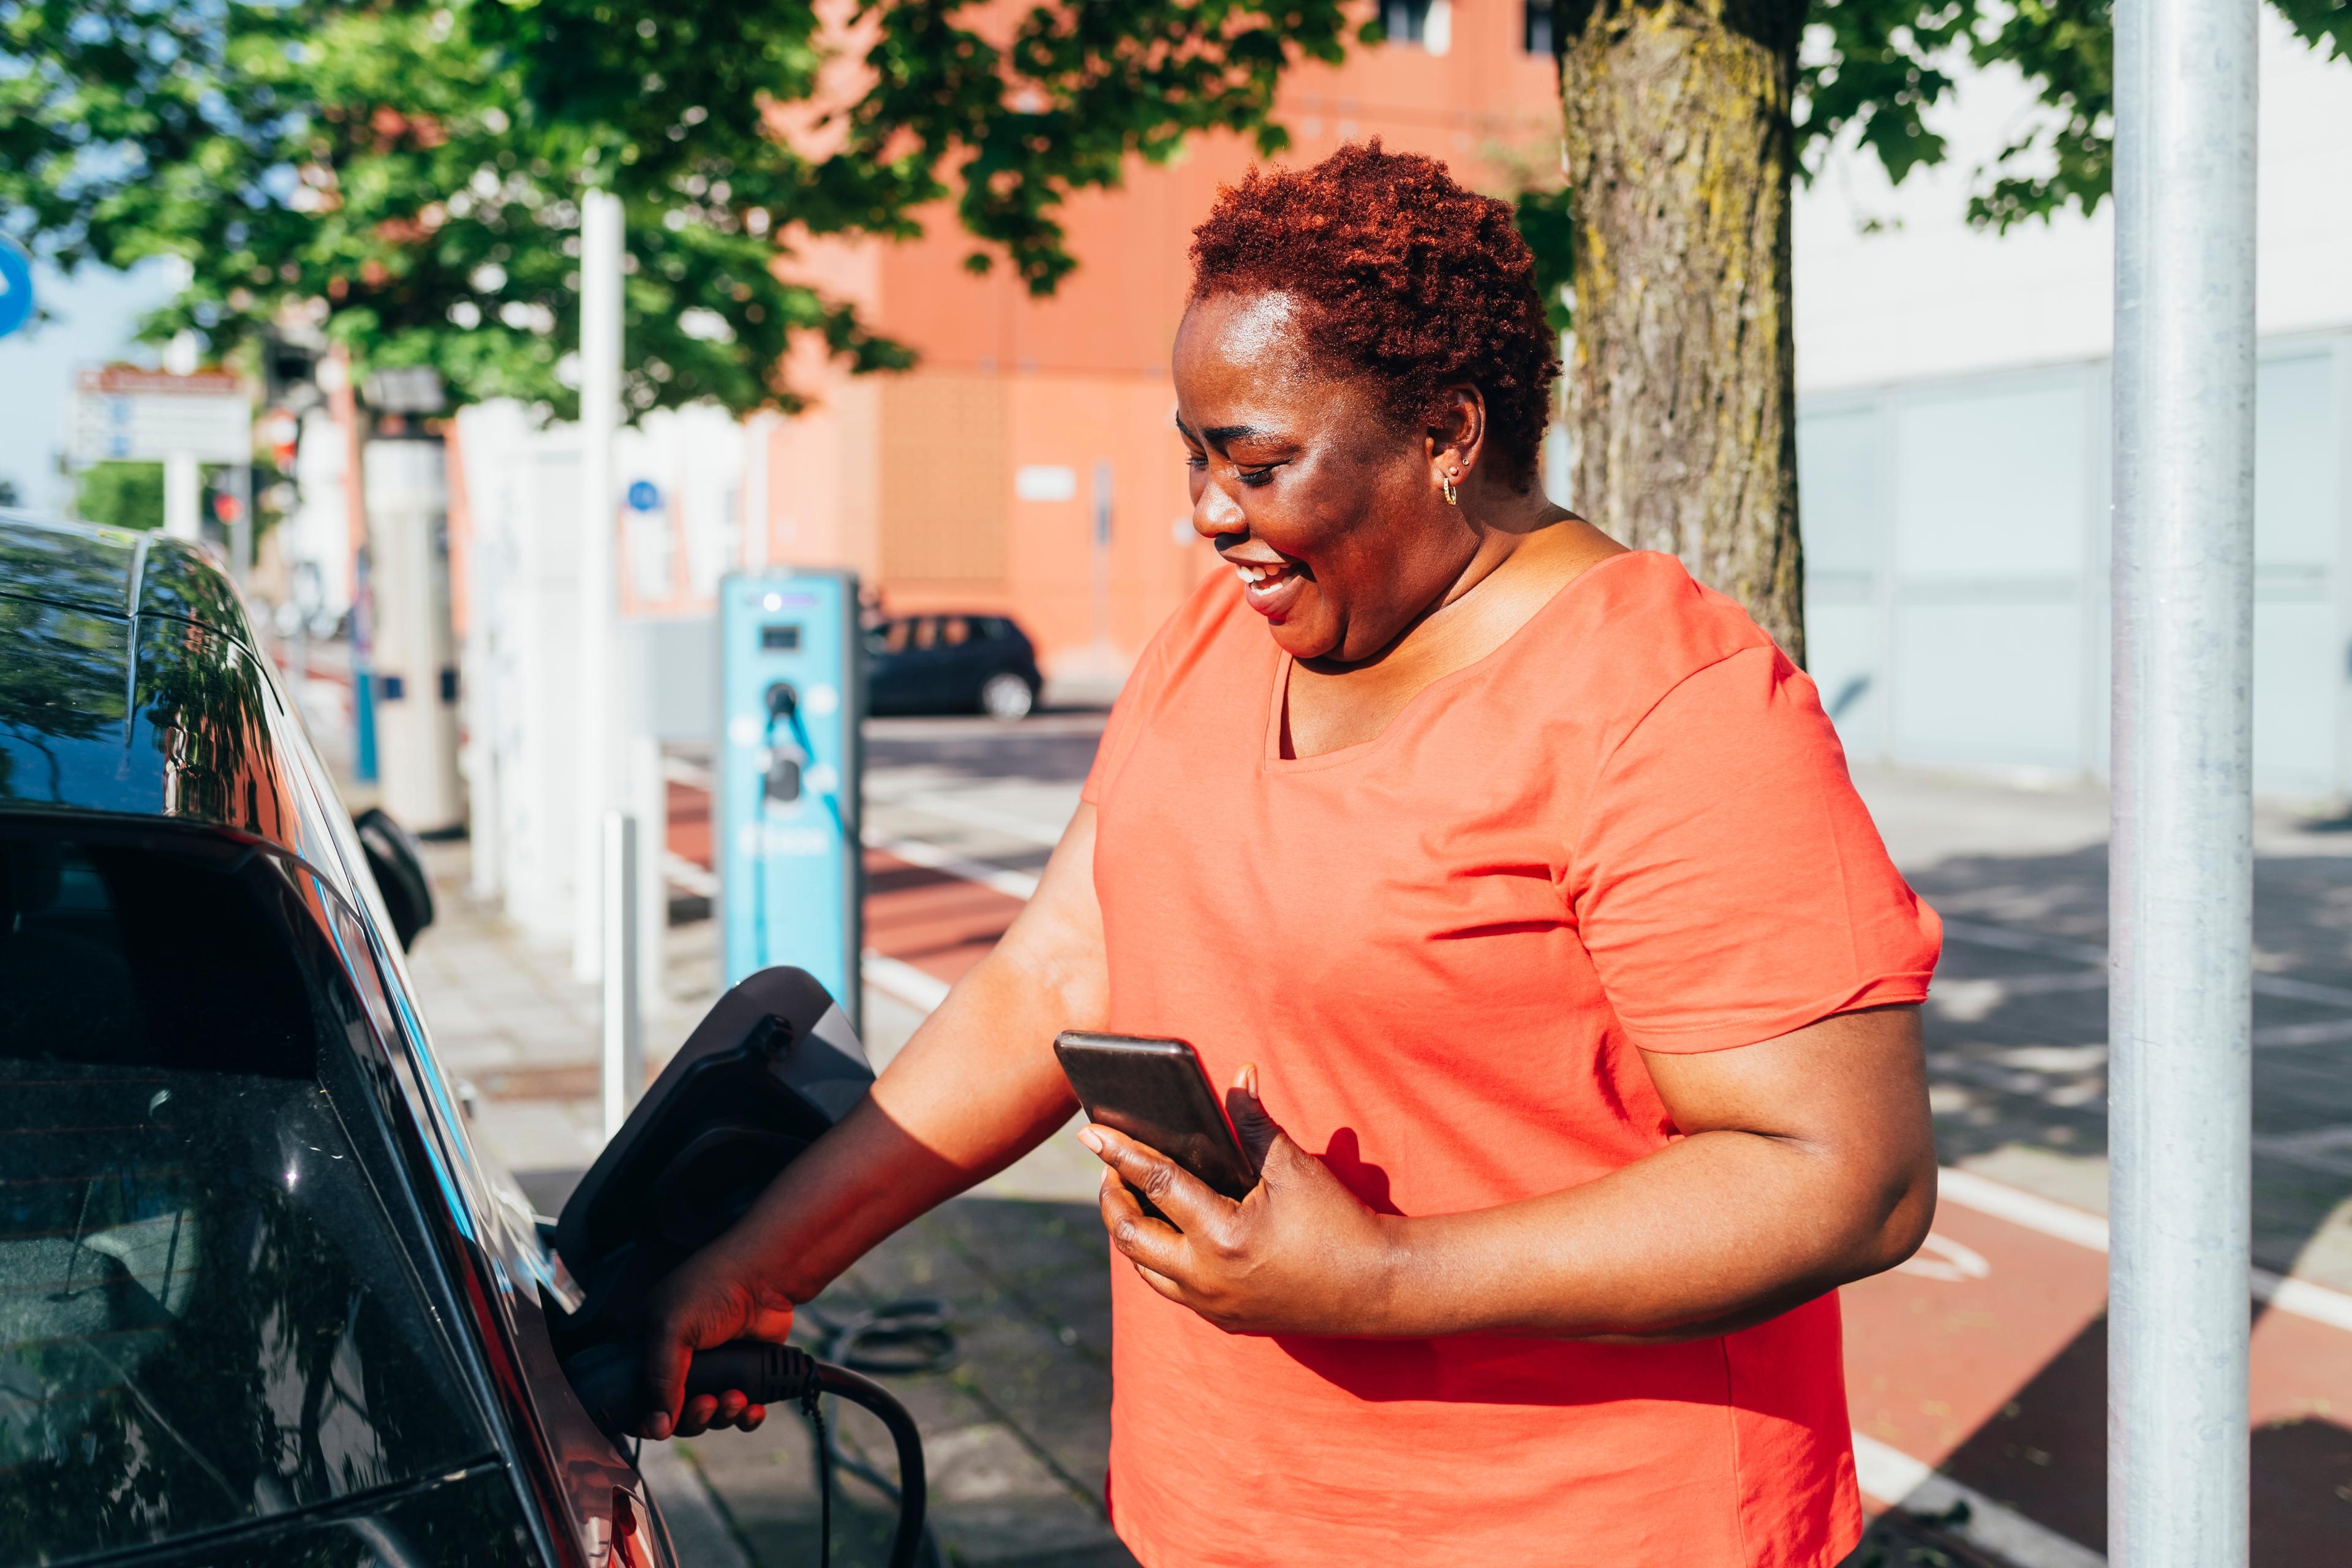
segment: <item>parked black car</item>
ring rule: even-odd
[[[1029,715],[1043,686],[1031,641],[1015,622],[1003,616],[942,613],[884,618],[867,628],[868,710],[876,714],[923,714],[980,712],[1008,722]]]
[[[0,1565],[135,1557],[142,1564],[670,1568],[676,1560],[636,1467],[589,1417],[558,1364],[549,1322],[576,1298],[518,1188],[473,1148],[463,1114],[434,1058],[370,858],[223,576],[193,549],[160,537],[0,516]],[[398,861],[404,836],[379,829],[369,846]]]

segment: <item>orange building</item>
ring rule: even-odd
[[[1002,266],[983,278],[962,267],[971,244],[943,212],[919,243],[810,246],[801,275],[859,304],[870,322],[919,353],[912,372],[851,378],[813,353],[789,367],[793,385],[813,400],[803,415],[755,423],[744,492],[746,558],[754,563],[851,565],[879,588],[892,613],[953,608],[1012,614],[1031,632],[1049,675],[1115,679],[1213,559],[1191,530],[1181,450],[1173,434],[1169,356],[1189,279],[1189,231],[1254,156],[1241,136],[1202,137],[1165,168],[1137,162],[1123,189],[1077,196],[1063,216],[1076,268],[1052,298],[1034,300]],[[1285,79],[1277,110],[1294,142],[1284,162],[1312,163],[1354,139],[1444,158],[1465,184],[1501,194],[1558,167],[1559,91],[1541,0],[1389,0],[1391,44],[1352,50],[1341,67],[1302,66]]]

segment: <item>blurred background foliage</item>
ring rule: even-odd
[[[182,257],[193,276],[148,333],[200,331],[216,358],[287,322],[320,331],[348,350],[358,371],[432,365],[459,401],[509,395],[572,415],[580,196],[592,186],[617,193],[628,219],[625,399],[632,413],[709,398],[735,411],[797,405],[781,371],[790,342],[808,333],[859,370],[908,363],[907,351],[866,329],[852,306],[793,274],[811,238],[835,235],[903,237],[950,214],[971,237],[971,266],[1011,265],[1032,290],[1047,291],[1072,266],[1055,212],[1073,192],[1117,184],[1129,153],[1166,160],[1198,129],[1241,128],[1268,154],[1287,142],[1269,115],[1281,70],[1301,57],[1337,60],[1357,25],[1340,0],[1075,0],[1034,5],[1002,27],[961,0],[868,0],[843,8],[789,1],[684,7],[660,0],[454,0],[436,5],[401,0],[0,0],[0,222],[57,267]]]

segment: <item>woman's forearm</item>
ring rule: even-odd
[[[1010,1165],[1067,1121],[1076,1105],[1050,1048],[1060,1030],[1098,1026],[1107,994],[1098,911],[1091,887],[1093,810],[1082,806],[1042,876],[1037,893],[992,952],[961,979],[882,1073],[868,1098],[778,1176],[747,1216],[716,1244],[747,1277],[798,1303],[812,1297],[869,1248],[915,1217]]]
[[[1687,1339],[1747,1325],[1906,1258],[1923,1239],[1934,1212],[1937,1166],[1916,1006],[1900,1006],[1834,1016],[1768,1044],[1708,1054],[1644,1057],[1669,1112],[1688,1135],[1606,1177],[1539,1198],[1475,1213],[1405,1222],[1392,1233],[1402,1263],[1393,1300],[1403,1321],[1432,1324],[1398,1332],[1511,1331],[1588,1338]]]
[[[1933,1204],[1933,1174],[1895,1184],[1857,1181],[1825,1150],[1745,1132],[1712,1131],[1684,1139],[1599,1181],[1482,1212],[1388,1221],[1381,1334],[1406,1337],[1487,1331],[1611,1341],[1675,1341],[1725,1332],[1765,1320],[1837,1286],[1890,1267],[1915,1248]]]
[[[993,954],[967,974],[886,1070],[870,1096],[791,1165],[721,1244],[795,1303],[809,1300],[865,1252],[915,1217],[1002,1170],[1050,1136],[1076,1107],[1047,1044],[1067,1022],[1014,966]]]

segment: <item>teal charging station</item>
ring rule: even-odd
[[[845,571],[795,570],[730,574],[719,589],[720,731],[716,757],[718,823],[714,847],[720,867],[725,984],[730,985],[772,964],[795,965],[817,978],[861,1027],[862,861],[859,838],[863,760],[860,723],[865,706],[864,656],[856,574]]]

